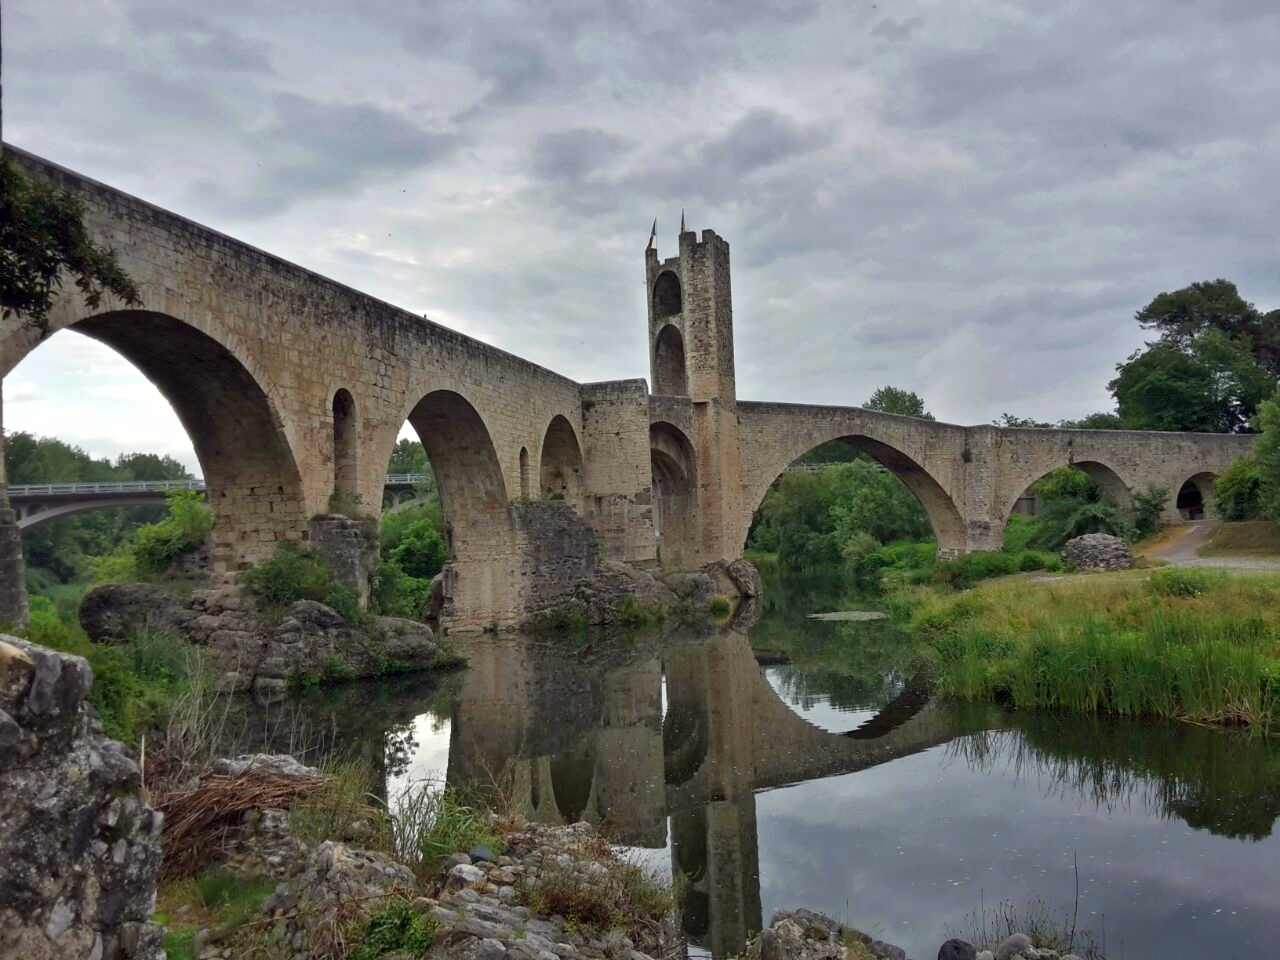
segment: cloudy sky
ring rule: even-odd
[[[396,0],[196,3],[177,0],[6,0],[3,13],[5,139],[312,269],[584,381],[647,375],[642,250],[656,215],[662,256],[673,252],[681,207],[693,228],[713,227],[732,243],[739,396],[855,405],[884,383],[917,390],[941,419],[977,424],[1007,411],[1053,421],[1111,407],[1105,387],[1117,363],[1143,341],[1131,315],[1158,291],[1225,276],[1261,307],[1280,307],[1280,106],[1280,13],[1273,0],[1079,0],[1051,5],[1033,0],[579,0]],[[67,438],[101,456],[141,448],[194,460],[181,428],[153,387],[107,350],[70,332],[54,336],[5,380],[5,427]]]

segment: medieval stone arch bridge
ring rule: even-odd
[[[1036,478],[1063,464],[1078,464],[1122,503],[1151,486],[1211,493],[1212,478],[1252,448],[1250,437],[955,426],[850,408],[738,401],[735,387],[729,245],[710,230],[682,233],[673,258],[646,252],[651,379],[582,384],[375,299],[30,154],[8,147],[21,167],[82,199],[92,237],[114,248],[141,292],[142,305],[88,311],[73,294],[61,297],[45,331],[16,315],[0,321],[0,377],[8,373],[50,334],[68,327],[111,346],[149,378],[172,405],[194,443],[215,513],[214,564],[227,577],[269,555],[281,539],[321,538],[332,495],[376,514],[390,452],[406,420],[422,438],[436,475],[447,525],[446,618],[454,629],[512,623],[565,590],[599,557],[639,565],[697,565],[741,555],[753,512],[772,482],[792,461],[817,445],[838,438],[873,456],[902,478],[926,508],[944,555],[999,548],[1013,503]],[[0,621],[18,619],[24,602],[12,515],[0,501]]]

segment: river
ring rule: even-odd
[[[794,578],[770,584],[764,616],[752,629],[596,647],[505,638],[465,639],[469,667],[447,677],[413,676],[330,688],[307,697],[300,706],[329,749],[362,749],[385,771],[388,796],[429,777],[515,805],[533,820],[602,822],[637,857],[684,881],[683,925],[697,953],[732,956],[777,908],[801,906],[823,911],[929,960],[947,935],[967,936],[977,922],[1031,909],[1091,931],[1108,958],[1254,958],[1280,941],[1280,840],[1272,832],[1280,809],[1280,746],[1267,740],[1189,726],[1006,711],[995,705],[959,706],[928,701],[915,679],[911,639],[885,622],[815,622],[808,613],[867,607],[831,577]]]

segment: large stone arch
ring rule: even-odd
[[[700,530],[696,458],[692,444],[680,429],[669,422],[659,421],[650,425],[651,475],[654,521],[661,562],[682,567],[695,564],[698,558],[700,542]]]
[[[406,417],[422,442],[435,475],[444,521],[448,560],[444,580],[445,605],[440,617],[451,627],[485,627],[492,621],[504,622],[518,615],[521,606],[517,581],[518,551],[506,485],[488,426],[474,406],[460,394],[450,390],[434,390],[421,398]]]
[[[63,303],[50,327],[68,329],[101,342],[125,358],[153,383],[173,408],[192,443],[206,482],[208,500],[215,516],[211,553],[215,572],[228,576],[270,555],[277,540],[302,536],[309,514],[302,478],[288,429],[260,371],[255,371],[251,353],[233,338],[205,323],[202,328],[170,314],[146,310],[111,311],[73,320],[69,304]],[[5,374],[44,339],[25,322],[7,336],[0,350]]]
[[[581,510],[583,457],[577,437],[569,421],[562,415],[556,415],[548,426],[542,442],[539,472],[540,494],[545,498],[565,500],[577,510]]]
[[[1040,464],[1036,475],[1024,479],[1017,491],[1007,498],[1003,505],[1000,520],[1002,525],[1006,523],[1019,499],[1038,481],[1052,472],[1063,467],[1074,467],[1086,473],[1097,486],[1104,496],[1110,498],[1125,514],[1132,513],[1134,499],[1129,485],[1114,468],[1098,460],[1069,460],[1069,461],[1048,465]]]
[[[954,500],[936,479],[911,456],[891,444],[867,435],[854,433],[826,437],[802,450],[770,478],[764,486],[751,494],[749,503],[744,504],[748,524],[741,529],[739,551],[744,550],[751,517],[763,501],[768,490],[794,460],[825,443],[838,440],[869,456],[896,475],[921,504],[931,524],[940,556],[956,556],[964,552],[966,547],[966,527],[964,519]]]

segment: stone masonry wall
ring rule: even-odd
[[[84,659],[51,651],[14,637],[0,635],[0,956],[33,960],[125,960],[163,960],[163,929],[151,922],[160,858],[161,817],[142,800],[140,771],[121,744],[106,739],[86,697],[92,683],[92,672]]]
[[[643,379],[584,385],[581,389],[583,416],[582,450],[584,477],[584,514],[597,533],[601,555],[607,559],[641,565],[652,563],[657,555],[652,518],[651,473],[649,446],[649,395]]]

